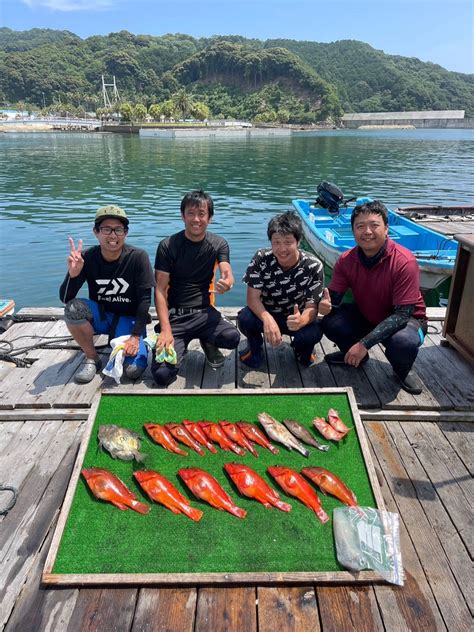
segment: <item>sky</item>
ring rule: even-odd
[[[279,38],[325,42],[349,39],[362,41],[386,53],[416,58],[438,64],[449,70],[474,74],[474,0],[198,0],[0,0],[0,25],[16,30],[27,30],[33,28],[46,28],[68,30],[83,38],[124,30],[135,34],[162,35],[169,33],[184,33],[197,38],[215,35],[240,35],[261,40]]]

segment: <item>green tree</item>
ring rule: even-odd
[[[160,120],[160,119],[162,115],[162,108],[160,104],[153,104],[149,107],[148,111],[149,115],[155,120]]]
[[[132,105],[128,102],[123,102],[120,106],[119,110],[122,120],[128,122],[132,120],[133,118],[134,110]]]
[[[191,98],[184,88],[174,94],[172,98],[173,103],[176,111],[182,119],[188,118],[187,117],[191,111],[193,103]]]
[[[192,105],[191,110],[191,115],[196,119],[202,121],[209,119],[210,115],[210,111],[208,106],[204,103],[199,101],[195,101]]]
[[[142,121],[146,118],[147,114],[147,108],[141,103],[137,103],[133,108],[133,116],[134,120],[141,121]]]

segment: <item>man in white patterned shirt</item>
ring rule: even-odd
[[[323,265],[315,255],[302,251],[299,247],[303,234],[301,220],[296,213],[289,211],[270,219],[267,232],[272,248],[261,249],[256,252],[249,265],[243,279],[247,286],[247,306],[238,313],[238,328],[247,337],[248,347],[239,355],[241,362],[255,369],[261,364],[263,357],[262,351],[263,339],[274,347],[282,343],[282,335],[290,335],[297,359],[303,366],[309,366],[314,362],[313,349],[322,336],[321,330],[317,321],[318,305],[323,297],[324,279]]]

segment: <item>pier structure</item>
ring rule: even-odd
[[[264,365],[258,370],[250,369],[238,362],[237,351],[225,351],[225,364],[215,371],[208,366],[198,340],[192,342],[176,381],[168,390],[234,389],[352,387],[366,432],[381,491],[387,509],[400,515],[402,557],[406,576],[404,587],[381,583],[350,585],[304,583],[210,586],[202,585],[62,587],[50,588],[41,585],[41,575],[92,402],[99,391],[163,394],[153,383],[149,369],[136,383],[124,378],[120,385],[98,374],[87,386],[74,383],[74,375],[84,356],[70,339],[59,308],[20,309],[13,324],[0,336],[0,340],[13,357],[25,360],[21,366],[7,360],[0,361],[0,482],[18,489],[16,504],[6,515],[0,515],[0,628],[8,632],[59,630],[66,632],[162,630],[181,632],[221,631],[272,632],[276,629],[303,632],[353,630],[427,630],[464,631],[470,629],[474,604],[472,585],[472,554],[474,370],[452,347],[441,345],[444,309],[429,309],[429,331],[415,365],[425,387],[421,395],[413,396],[399,389],[380,345],[370,350],[370,360],[360,368],[327,365],[323,355],[335,349],[325,337],[316,347],[317,363],[308,368],[298,365],[288,339],[278,348],[266,347]],[[106,338],[97,336],[96,343],[104,360],[110,352]],[[235,319],[237,309],[225,309],[228,316]],[[272,534],[248,534],[250,539]],[[16,356],[19,346],[30,349]],[[2,506],[9,500],[1,491]]]

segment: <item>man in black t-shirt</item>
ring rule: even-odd
[[[191,339],[200,338],[209,365],[214,368],[223,365],[224,359],[218,348],[235,349],[238,345],[240,337],[238,330],[213,307],[213,293],[223,294],[233,288],[234,280],[229,259],[229,247],[225,239],[206,230],[213,216],[213,199],[202,191],[193,191],[185,196],[181,203],[181,214],[186,229],[161,241],[157,250],[155,262],[155,300],[159,323],[156,328],[158,335],[155,355],[152,362],[152,373],[157,385],[167,386],[176,379],[180,363]],[[156,360],[162,351],[168,351],[172,346],[176,351],[177,364]],[[220,277],[214,288],[213,281],[216,268],[220,269]]]
[[[240,330],[247,338],[248,346],[240,355],[240,360],[249,367],[258,368],[263,360],[262,347],[264,338],[267,343],[276,346],[282,343],[282,334],[293,336],[292,344],[299,362],[305,366],[309,366],[314,362],[313,347],[323,336],[316,318],[318,313],[318,305],[323,297],[324,277],[323,265],[315,255],[302,251],[299,247],[303,235],[301,219],[293,212],[289,211],[271,219],[268,226],[267,233],[272,248],[261,249],[256,252],[248,267],[243,279],[247,286],[247,306],[238,313],[238,325]]]
[[[143,339],[148,321],[151,298],[151,289],[154,285],[153,273],[147,253],[143,250],[125,244],[129,222],[125,211],[118,206],[110,205],[98,209],[93,230],[99,244],[82,253],[82,240],[75,246],[73,238],[69,238],[70,254],[67,260],[68,272],[60,288],[60,300],[66,303],[65,320],[69,330],[85,354],[85,362],[74,378],[80,383],[89,383],[101,368],[101,363],[93,342],[93,334],[108,334],[110,338],[129,335],[124,344],[124,372],[131,379],[137,379],[147,367],[147,351]],[[89,300],[75,297],[86,281],[88,286]]]

